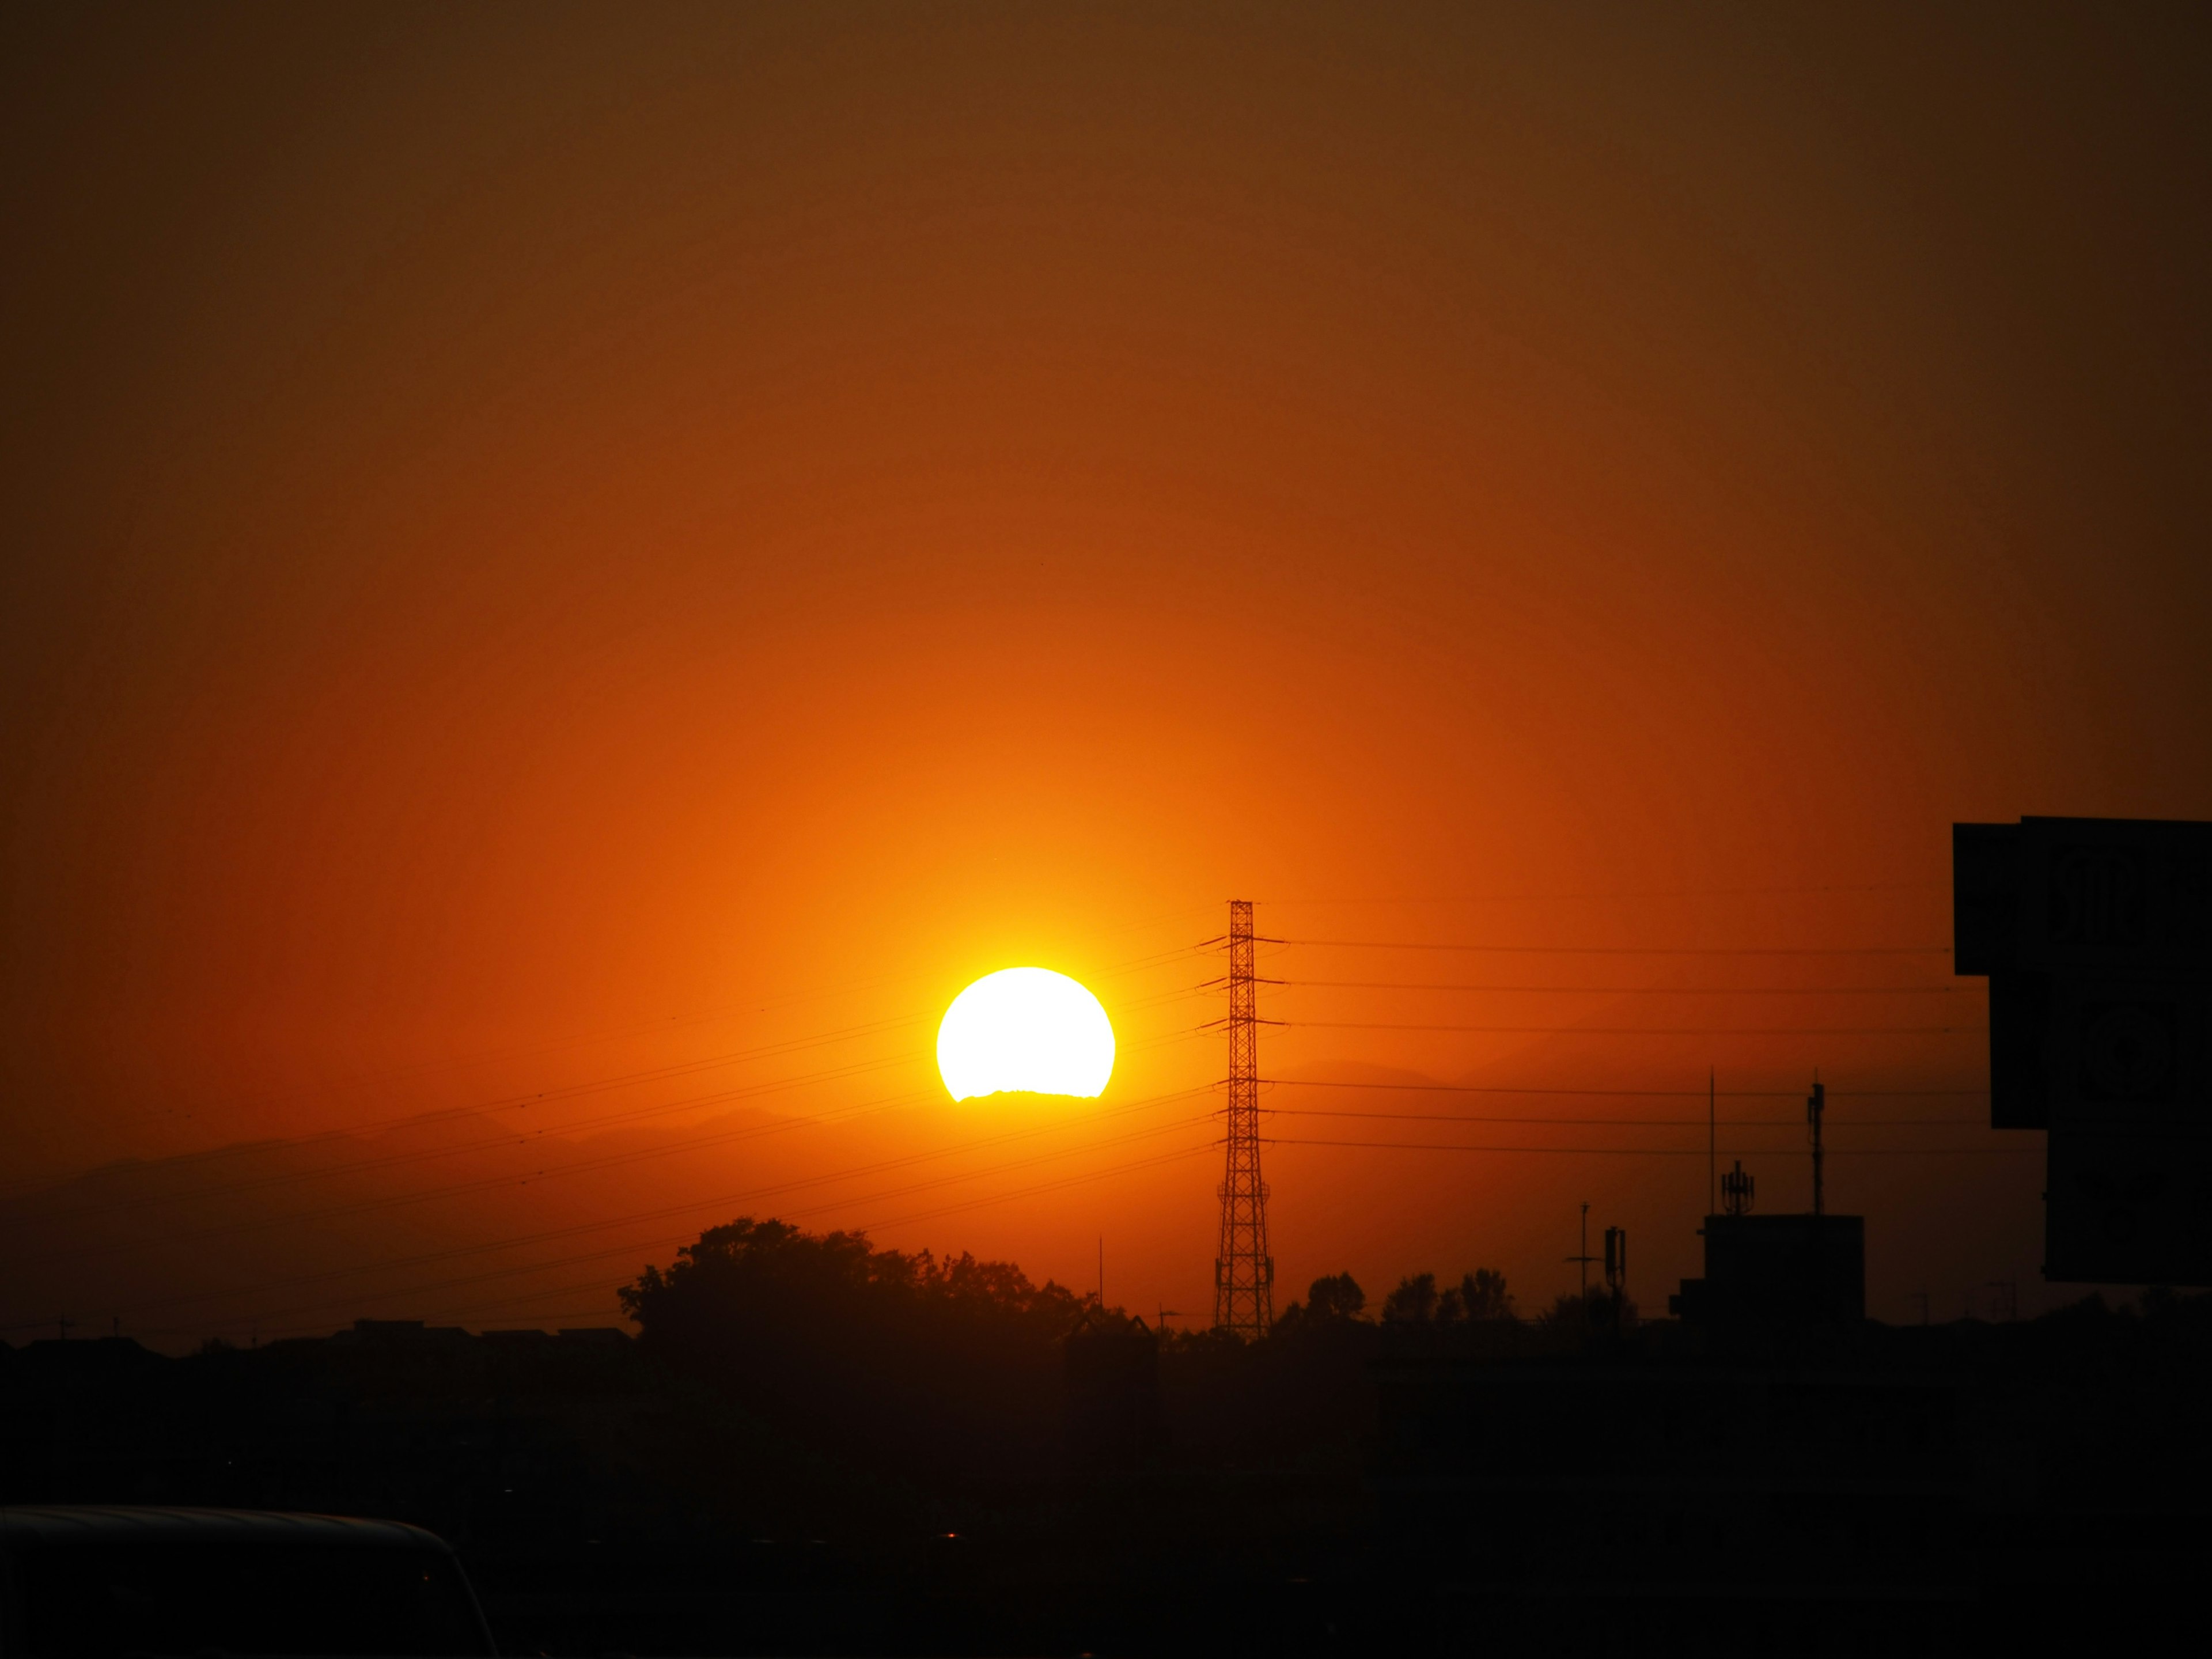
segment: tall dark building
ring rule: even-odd
[[[1682,1281],[1680,1293],[1669,1297],[1669,1311],[1692,1324],[1854,1323],[1864,1319],[1864,1226],[1858,1215],[1802,1214],[1727,1214],[1707,1216],[1704,1225],[1705,1275]]]

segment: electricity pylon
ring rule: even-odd
[[[1266,1206],[1268,1189],[1261,1176],[1258,1095],[1256,985],[1253,903],[1231,900],[1229,945],[1229,1052],[1225,1177],[1220,1188],[1221,1210],[1219,1248],[1215,1267],[1216,1289],[1214,1326],[1247,1340],[1264,1337],[1271,1329],[1273,1263],[1268,1251]]]

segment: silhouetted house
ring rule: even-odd
[[[356,1376],[411,1386],[471,1386],[479,1380],[484,1362],[481,1342],[460,1327],[428,1328],[422,1321],[359,1319],[351,1328],[334,1334],[327,1341],[333,1359],[349,1366]]]
[[[558,1395],[576,1397],[635,1393],[640,1379],[638,1355],[630,1335],[617,1328],[571,1328],[551,1334],[541,1329],[490,1330],[482,1333],[488,1379],[494,1392],[505,1396],[535,1397]]]
[[[1433,1585],[1443,1631],[1515,1651],[1677,1650],[1727,1641],[1745,1652],[1797,1650],[1813,1632],[1839,1652],[1942,1639],[1972,1598],[1971,1564],[1963,1557],[1971,1485],[1956,1380],[1937,1373],[1857,1366],[1778,1364],[1771,1353],[1711,1364],[1690,1333],[1657,1326],[1623,1349],[1609,1342],[1581,1357],[1491,1360],[1407,1358],[1377,1365],[1380,1442],[1376,1484],[1387,1553],[1403,1562],[1408,1581]]]
[[[1863,1218],[1847,1214],[1743,1214],[1708,1215],[1704,1228],[1705,1272],[1703,1278],[1683,1280],[1679,1293],[1669,1297],[1669,1311],[1692,1325],[1742,1326],[1814,1323],[1854,1324],[1864,1319],[1864,1231]]]
[[[35,1501],[80,1491],[112,1502],[138,1496],[167,1467],[191,1455],[173,1422],[166,1387],[176,1363],[125,1337],[90,1340],[42,1340],[6,1353],[0,1372],[0,1502]]]
[[[1164,1453],[1168,1441],[1159,1382],[1158,1338],[1140,1318],[1124,1320],[1094,1311],[1085,1314],[1064,1340],[1064,1435],[1068,1460],[1073,1468],[1090,1470],[1132,1466]]]

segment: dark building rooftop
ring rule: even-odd
[[[1856,1323],[1864,1319],[1864,1229],[1863,1217],[1835,1214],[1708,1215],[1704,1226],[1705,1276],[1683,1281],[1679,1294],[1669,1297],[1669,1311],[1691,1324]]]

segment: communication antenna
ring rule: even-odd
[[[1215,1267],[1216,1294],[1213,1327],[1249,1340],[1265,1337],[1272,1328],[1272,1285],[1274,1265],[1268,1251],[1266,1205],[1269,1189],[1261,1177],[1259,1129],[1255,945],[1252,902],[1230,901],[1228,992],[1229,1073],[1227,1082],[1225,1177],[1219,1189],[1221,1205],[1219,1244]]]
[[[1812,1247],[1808,1261],[1808,1269],[1807,1290],[1808,1306],[1825,1314],[1828,1305],[1826,1285],[1832,1275],[1822,1235],[1822,1218],[1825,1212],[1824,1197],[1822,1127],[1826,1091],[1816,1073],[1806,1105],[1811,1148],[1813,1199]]]
[[[1741,1162],[1737,1159],[1731,1171],[1723,1176],[1721,1182],[1725,1213],[1731,1216],[1739,1216],[1748,1213],[1753,1209],[1754,1185],[1753,1177],[1741,1168]]]
[[[1714,1068],[1709,1066],[1708,1118],[1709,1139],[1708,1160],[1709,1188],[1707,1215],[1717,1213],[1715,1188],[1717,1174],[1717,1150],[1716,1079]]]
[[[1598,1260],[1588,1252],[1588,1212],[1591,1206],[1585,1200],[1580,1206],[1581,1216],[1579,1254],[1565,1258],[1569,1264],[1577,1264],[1580,1269],[1579,1294],[1586,1305],[1588,1295],[1588,1267]]]
[[[1813,1213],[1816,1218],[1824,1214],[1822,1121],[1825,1107],[1825,1089],[1816,1074],[1807,1103],[1807,1113],[1811,1146],[1813,1182]]]

